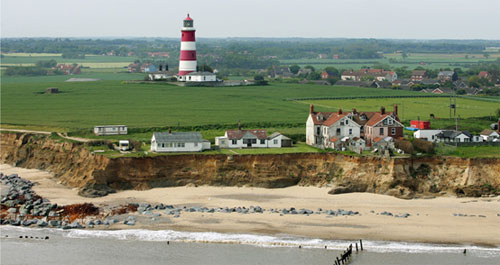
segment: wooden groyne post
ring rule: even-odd
[[[336,257],[336,259],[334,263],[336,265],[342,265],[347,263],[350,259],[352,255],[352,244],[350,244],[348,248],[344,251],[340,257]]]

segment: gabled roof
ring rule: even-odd
[[[471,134],[469,132],[465,131],[457,131],[449,130],[445,130],[435,135],[439,138],[455,138],[462,134],[463,134],[470,138],[471,136]]]
[[[453,76],[454,72],[455,71],[440,71],[438,74],[438,76]]]
[[[426,74],[426,70],[413,70],[411,75],[414,76],[424,76]]]
[[[494,133],[498,134],[498,132],[492,130],[487,129],[483,130],[480,134],[480,135],[491,136],[491,134],[495,134]]]
[[[489,73],[486,71],[481,71],[478,75],[479,77],[483,77],[486,78],[487,77]]]
[[[270,140],[277,137],[281,135],[282,137],[282,139],[287,140],[291,140],[291,139],[282,134],[278,132],[276,132],[272,134],[267,138]]]
[[[398,120],[392,117],[391,113],[382,114],[378,112],[374,114],[366,124],[366,126],[374,126],[378,124],[380,122],[389,117],[392,119],[401,126],[404,126],[398,122]]]
[[[267,134],[266,130],[227,130],[226,133],[229,140],[237,140],[241,139],[248,133],[249,133],[255,136],[256,138],[261,139],[267,139]]]
[[[157,142],[202,142],[204,141],[202,137],[200,132],[171,132],[173,133],[165,132],[155,132],[154,131],[153,136]]]

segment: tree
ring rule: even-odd
[[[37,61],[35,65],[36,67],[43,68],[51,68],[56,66],[57,64],[57,62],[53,59],[49,60],[45,60]]]
[[[316,69],[312,66],[310,65],[308,65],[303,68],[308,69],[309,69],[314,72],[315,70]]]
[[[408,56],[408,54],[406,52],[402,52],[401,55],[404,61]]]
[[[313,71],[314,72],[311,72],[308,76],[309,79],[313,80],[317,80],[321,79],[321,74],[317,72]]]
[[[367,75],[363,76],[359,79],[362,81],[372,81],[376,78],[375,77],[370,75]]]
[[[478,76],[472,76],[468,78],[467,82],[470,87],[480,88],[478,87],[480,87],[479,82],[480,81]]]
[[[258,74],[254,76],[254,80],[257,81],[263,81],[264,79],[264,77],[262,75]]]
[[[338,77],[340,76],[340,74],[339,70],[334,67],[326,67],[324,70],[327,72],[329,76]]]
[[[300,69],[300,68],[301,67],[296,64],[293,65],[289,67],[289,68],[291,72],[291,73],[296,74],[297,74]]]
[[[459,89],[455,92],[459,95],[465,95],[466,94],[466,90],[462,88],[463,89]]]

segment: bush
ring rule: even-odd
[[[435,152],[433,143],[425,140],[419,139],[414,139],[413,142],[413,146],[414,150],[416,150],[420,152],[431,154],[434,154]]]
[[[411,142],[406,140],[396,140],[395,143],[395,147],[400,149],[404,151],[404,152],[408,154],[412,154],[414,150],[413,146]]]

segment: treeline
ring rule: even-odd
[[[382,53],[402,52],[409,53],[423,52],[428,53],[478,53],[483,52],[485,48],[490,46],[499,47],[500,41],[480,40],[395,40],[371,39],[301,39],[295,38],[273,39],[247,38],[231,38],[227,39],[198,39],[198,52],[216,60],[231,55],[250,55],[254,58],[297,59],[318,58],[318,54],[323,54],[330,58],[334,55],[346,59],[369,59],[380,58]],[[70,58],[87,54],[112,54],[116,56],[127,56],[131,53],[139,57],[147,57],[149,52],[169,52],[171,59],[178,59],[180,43],[178,38],[165,38],[99,39],[38,38],[22,38],[20,39],[1,39],[1,53],[14,52],[37,53],[61,53]]]

